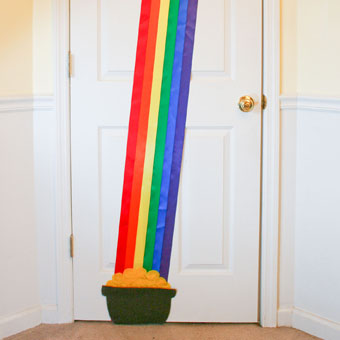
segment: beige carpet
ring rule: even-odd
[[[250,324],[182,324],[169,323],[164,325],[138,326],[120,326],[107,322],[76,322],[72,324],[58,325],[42,325],[13,336],[7,338],[4,340],[246,340],[250,339],[259,340],[300,340],[319,339],[303,332],[290,328],[262,328],[258,325]]]

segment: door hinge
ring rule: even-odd
[[[68,54],[67,69],[68,67],[67,73],[69,78],[71,78],[73,75],[73,57],[71,51],[69,51]]]
[[[262,98],[261,104],[262,110],[265,110],[267,106],[267,98],[263,93]]]
[[[72,233],[70,236],[70,257],[73,258],[74,256],[74,236]]]

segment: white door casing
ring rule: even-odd
[[[261,130],[261,110],[258,102],[261,94],[261,1],[245,0],[214,0],[214,7],[209,0],[199,0],[196,39],[181,182],[173,251],[169,281],[179,292],[173,303],[169,321],[257,322],[258,318],[258,290]],[[71,49],[74,56],[74,75],[71,81],[71,91],[73,222],[75,238],[74,277],[75,293],[75,319],[108,320],[104,298],[100,295],[100,286],[113,275],[119,217],[129,111],[140,2],[90,1],[71,0]],[[258,103],[251,113],[243,113],[237,108],[238,97],[250,94]]]

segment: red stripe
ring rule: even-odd
[[[143,80],[145,75],[146,66],[145,64],[147,51],[148,41],[151,10],[151,0],[143,0],[142,2],[139,27],[138,39],[136,57],[133,89],[132,94],[130,118],[128,136],[125,169],[120,220],[118,242],[116,260],[115,272],[122,272],[125,268],[126,246],[127,242],[129,215],[131,200],[132,185],[134,164],[135,164],[136,148],[138,129],[138,123],[140,115],[142,96]]]
[[[158,26],[158,21],[160,4],[160,0],[152,0],[151,9],[146,57],[142,97],[137,140],[136,156],[135,161],[132,188],[131,201],[128,232],[126,248],[125,268],[132,268],[134,263],[134,259],[138,221],[139,210],[142,184],[146,144],[150,103],[151,92],[152,84],[156,42]]]

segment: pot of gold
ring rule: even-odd
[[[106,296],[108,312],[113,323],[118,324],[160,324],[165,322],[169,316],[171,305],[171,300],[176,294],[176,290],[171,288],[170,284],[156,271],[152,270],[148,272],[143,268],[128,268],[122,273],[117,273],[108,281],[106,285],[102,286],[102,294]]]

